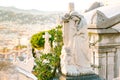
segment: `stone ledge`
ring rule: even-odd
[[[105,80],[96,74],[85,74],[87,75],[74,76],[67,76],[61,75],[59,79],[60,80]]]

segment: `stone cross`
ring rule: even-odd
[[[69,7],[68,8],[69,12],[74,11],[74,3],[69,3]]]
[[[46,54],[50,52],[51,48],[50,44],[49,39],[51,36],[48,32],[45,32],[45,35],[42,37],[45,38],[44,50],[44,54],[45,52]]]

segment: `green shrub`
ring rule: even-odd
[[[50,80],[53,76],[54,67],[52,67],[56,65],[55,64],[54,62],[56,58],[54,58],[56,57],[51,54],[53,53],[48,53],[50,54],[42,54],[39,59],[37,58],[35,62],[36,62],[37,66],[36,64],[35,71],[36,75],[38,78],[38,80]]]
[[[39,59],[38,57],[35,61],[36,63],[36,67],[34,68],[34,72],[36,75],[38,79],[39,80],[49,80],[54,77],[59,76],[57,74],[57,70],[60,71],[60,56],[63,43],[62,32],[61,28],[63,27],[61,26],[59,26],[54,29],[48,31],[48,32],[51,36],[51,38],[49,39],[51,43],[52,48],[52,52],[47,54],[41,53],[41,55]],[[57,44],[54,48],[53,45],[52,46],[53,42],[57,43]]]
[[[44,40],[43,36],[45,33],[45,31],[41,32],[40,32],[33,35],[30,41],[32,46],[32,48],[38,48],[36,49],[44,48],[45,38]]]

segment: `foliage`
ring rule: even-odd
[[[37,48],[37,49],[45,47],[44,46],[45,41],[43,37],[43,36],[45,33],[45,31],[41,32],[40,32],[33,35],[30,41],[33,48]]]
[[[47,32],[51,35],[50,42],[51,40],[51,47],[54,47],[52,45],[53,41],[58,43],[62,42],[63,38],[62,37],[62,31],[61,30],[62,26],[60,25],[59,25],[54,29],[52,29]]]
[[[52,29],[47,32],[51,35],[51,36],[49,40],[51,44],[51,48],[52,46],[52,44],[54,40],[55,36],[55,31],[56,33],[55,29]]]
[[[43,35],[45,35],[45,31],[43,31],[38,33],[37,33],[32,36],[30,41],[32,46],[32,48],[43,49],[44,48],[45,38],[44,40]],[[60,42],[62,41],[62,31],[61,30],[62,26],[60,25],[59,25],[54,29],[52,29],[47,32],[51,35],[51,38],[49,39],[51,43],[51,47],[53,47],[52,42],[53,44],[53,41],[57,42],[55,41]],[[55,40],[55,37],[59,37],[57,38]],[[57,41],[57,39],[58,39],[58,40]]]
[[[59,26],[54,29],[48,31],[48,32],[51,36],[51,38],[49,39],[51,43],[52,49],[51,53],[46,54],[42,53],[41,54],[40,58],[37,58],[36,61],[36,66],[34,70],[36,75],[38,78],[38,80],[50,80],[52,78],[57,76],[57,70],[60,71],[60,56],[63,43],[62,32],[61,28],[63,27],[59,25],[57,25]],[[53,47],[53,43],[56,43],[55,47],[54,45]]]
[[[41,55],[39,60],[37,57],[36,61],[36,65],[37,64],[35,68],[35,71],[37,75],[35,76],[37,76],[39,80],[49,80],[51,78],[52,78],[53,73],[52,75],[54,68],[53,66],[55,66],[54,60],[55,62],[55,56],[51,56],[53,55],[50,53],[48,54],[42,54],[42,57]]]

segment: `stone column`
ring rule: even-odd
[[[114,77],[117,78],[115,77],[120,77],[120,46],[117,47],[116,57],[116,61],[115,65],[116,67],[115,68],[115,72]]]

